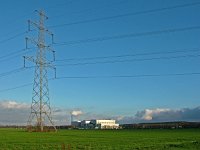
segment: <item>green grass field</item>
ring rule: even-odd
[[[150,129],[142,130],[143,129],[137,130],[60,130],[56,133],[51,132],[47,133],[39,133],[35,132],[31,133],[18,129],[0,129],[0,149],[3,150],[66,150],[112,150],[126,150],[139,149],[141,150],[146,149],[151,150],[149,149],[158,150],[162,149],[173,150],[179,150],[183,149],[188,150],[200,150],[200,129],[180,129],[174,130],[160,129],[148,130]]]

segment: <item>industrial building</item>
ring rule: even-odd
[[[119,124],[117,124],[116,125],[115,120],[91,120],[91,123],[95,125],[96,128],[103,129],[115,129],[119,128]]]
[[[117,129],[119,128],[119,124],[116,124],[115,120],[84,120],[82,121],[72,121],[71,125],[75,127],[75,128],[86,129]]]
[[[72,121],[71,124],[71,126],[78,127],[82,126],[81,125],[81,121]]]
[[[124,129],[171,129],[186,128],[200,128],[200,122],[190,122],[180,121],[178,122],[160,122],[150,123],[146,123],[130,124],[123,124],[122,127]]]

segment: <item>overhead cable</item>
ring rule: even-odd
[[[117,63],[132,62],[140,61],[144,61],[159,60],[164,60],[175,59],[186,58],[190,58],[199,57],[200,55],[183,55],[179,56],[164,56],[160,57],[146,58],[141,58],[135,59],[137,58],[131,59],[119,60],[115,60],[101,61],[91,62],[75,63],[61,64],[57,64],[54,66],[60,67],[67,66],[71,66],[86,65],[102,64]]]
[[[170,77],[177,76],[187,76],[200,75],[200,72],[193,72],[189,73],[183,73],[167,74],[149,74],[133,75],[121,75],[105,76],[68,76],[58,77],[54,79],[50,79],[50,81],[65,79],[90,79],[107,78],[144,78],[149,77],[147,78],[154,77],[168,77],[172,76]],[[13,87],[0,90],[0,92],[5,92],[14,90],[22,88],[33,85],[33,83],[27,83],[25,84]]]
[[[194,2],[196,3],[192,3],[177,5],[169,7],[166,7],[154,9],[147,10],[135,12],[122,14],[118,15],[111,16],[98,18],[92,19],[90,19],[78,21],[67,23],[60,24],[49,26],[49,28],[56,28],[66,26],[76,25],[81,24],[94,22],[107,20],[114,19],[118,18],[131,16],[140,15],[151,13],[164,11],[169,10],[171,10],[179,8],[189,7],[193,6],[200,5],[200,2]]]
[[[111,40],[121,39],[128,38],[139,37],[146,36],[150,36],[164,34],[169,33],[182,32],[186,31],[199,30],[200,28],[200,26],[190,26],[192,27],[175,28],[166,29],[162,30],[150,31],[146,32],[142,32],[126,34],[116,35],[112,36],[108,36],[92,38],[77,40],[65,42],[57,43],[56,42],[54,46],[56,46],[70,45],[86,43],[97,42]]]
[[[131,53],[127,54],[115,55],[104,56],[88,57],[72,58],[60,59],[56,60],[56,62],[60,62],[75,61],[82,61],[89,60],[102,59],[117,58],[129,57],[142,56],[154,55],[167,54],[183,53],[198,52],[200,51],[200,48],[192,48],[190,49],[183,49],[179,50],[163,51],[156,51],[152,52],[140,53]]]

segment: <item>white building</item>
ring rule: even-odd
[[[118,129],[119,128],[119,124],[116,124],[115,120],[91,120],[91,124],[93,124],[96,129]]]
[[[90,129],[117,129],[119,128],[119,124],[116,124],[115,120],[85,120],[81,121],[74,121],[72,122],[72,126],[77,127],[75,128]]]

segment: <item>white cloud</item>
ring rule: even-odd
[[[1,101],[0,104],[0,108],[5,109],[25,109],[30,108],[30,105],[29,105],[25,103],[19,103],[15,101]]]
[[[155,109],[145,109],[142,117],[143,120],[148,120],[146,121],[152,120],[154,116],[160,115],[162,113],[169,112],[172,110],[168,109],[164,109],[159,108]]]
[[[71,115],[75,116],[82,115],[84,113],[80,110],[75,110],[71,112]]]

